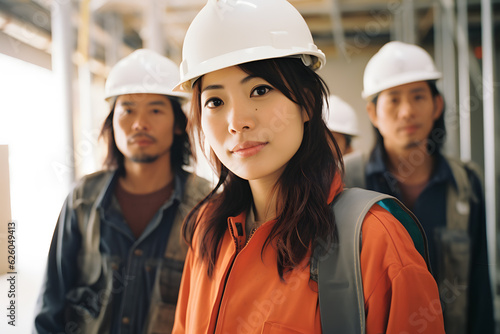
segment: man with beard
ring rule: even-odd
[[[413,211],[425,229],[429,243],[431,266],[438,284],[445,325],[446,333],[494,333],[494,322],[491,289],[488,264],[484,198],[481,180],[474,164],[462,162],[442,155],[441,148],[446,134],[444,120],[444,101],[436,86],[436,81],[441,78],[429,54],[419,46],[398,42],[388,42],[372,57],[365,68],[363,97],[367,102],[368,115],[376,131],[377,141],[365,170],[367,188],[395,196]]]
[[[105,160],[105,170],[86,176],[78,182],[63,206],[54,234],[48,257],[47,269],[36,312],[34,333],[169,333],[172,326],[181,274],[187,248],[180,238],[180,230],[184,216],[209,192],[209,185],[207,181],[185,171],[183,167],[189,164],[191,153],[186,127],[187,120],[181,107],[187,96],[171,91],[179,80],[178,67],[170,60],[150,50],[142,49],[134,52],[117,63],[110,72],[105,89],[105,96],[112,108],[102,127],[101,135],[108,143],[108,153]]]

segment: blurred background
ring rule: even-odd
[[[31,326],[33,309],[42,277],[49,245],[60,208],[74,181],[84,175],[100,169],[106,145],[98,139],[101,124],[110,110],[103,97],[104,83],[110,69],[118,60],[139,48],[150,48],[180,63],[183,39],[190,22],[207,1],[199,0],[0,0],[0,276],[0,310],[7,306],[6,257],[7,223],[12,220],[16,225],[17,315],[16,327],[7,326],[4,314],[0,313],[0,333],[29,333]],[[500,50],[500,0],[289,0],[306,19],[317,45],[327,55],[327,65],[319,72],[334,93],[354,107],[358,116],[362,135],[354,139],[354,147],[367,155],[374,142],[373,132],[361,96],[364,67],[372,55],[386,42],[397,40],[421,45],[434,57],[437,67],[445,75],[437,84],[446,99],[446,125],[448,132],[444,153],[465,160],[473,160],[482,168],[485,178],[489,251],[498,315],[500,311],[497,264],[500,258],[498,245],[500,157],[500,80],[500,60],[496,55]],[[201,158],[196,170],[201,175],[213,180],[212,173],[206,162]]]

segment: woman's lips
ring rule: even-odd
[[[244,143],[236,145],[231,151],[231,153],[241,157],[249,157],[254,155],[261,151],[268,143],[266,142],[244,142]]]

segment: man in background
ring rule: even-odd
[[[330,95],[328,101],[329,110],[325,110],[325,117],[327,126],[332,133],[340,149],[343,156],[344,166],[344,175],[343,180],[346,187],[364,187],[364,163],[363,154],[359,151],[353,149],[352,142],[353,138],[359,136],[359,128],[357,116],[355,111],[349,104],[339,97],[335,95]]]
[[[37,306],[34,328],[34,333],[170,333],[173,321],[186,247],[179,237],[183,217],[208,193],[210,188],[207,181],[185,171],[183,167],[189,164],[191,153],[186,127],[187,120],[180,105],[186,97],[172,90],[179,80],[178,66],[170,60],[150,50],[142,49],[134,52],[117,63],[110,72],[105,88],[105,95],[112,109],[104,122],[101,133],[108,145],[108,153],[105,162],[105,170],[86,176],[77,183],[65,202],[56,227],[49,253],[46,275]]]
[[[466,333],[495,333],[492,296],[488,264],[484,197],[481,179],[474,164],[461,162],[443,155],[441,151],[446,133],[444,121],[444,101],[436,86],[436,81],[441,78],[430,55],[419,46],[398,42],[388,42],[372,57],[365,68],[363,97],[367,102],[368,115],[376,131],[377,141],[366,167],[366,188],[396,196],[413,211],[423,226],[428,238],[432,270],[438,283],[446,330],[449,334]]]

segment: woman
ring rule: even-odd
[[[321,333],[317,283],[310,279],[309,262],[312,250],[321,238],[334,235],[335,221],[329,204],[342,190],[339,149],[322,118],[323,102],[328,95],[326,84],[314,71],[324,63],[325,57],[314,45],[308,28],[300,14],[286,0],[255,0],[251,1],[209,1],[190,26],[184,42],[181,84],[178,89],[193,92],[191,123],[203,143],[208,143],[212,162],[219,176],[219,182],[211,194],[194,209],[184,222],[184,236],[191,247],[186,260],[179,296],[173,333]],[[437,287],[423,259],[415,249],[404,227],[389,213],[375,205],[364,220],[361,260],[367,327],[367,333],[444,333]],[[278,11],[281,20],[273,19]]]

